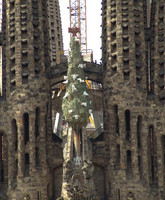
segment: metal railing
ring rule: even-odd
[[[103,125],[101,126],[88,136],[88,138],[92,138],[93,135],[99,132],[101,133],[98,135],[96,136],[98,136],[102,133]]]

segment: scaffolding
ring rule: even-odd
[[[70,18],[70,26],[69,30],[70,34],[71,37],[75,36],[79,39],[80,45],[80,49],[83,55],[87,55],[87,28],[86,11],[86,0],[69,0],[69,4]]]

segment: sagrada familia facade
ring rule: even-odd
[[[52,109],[61,110],[61,104],[57,94],[52,99],[54,86],[63,81],[67,71],[67,61],[63,62],[59,60],[63,47],[59,4],[58,0],[3,0],[3,18],[1,38],[2,54],[2,79],[3,87],[0,102],[0,200],[45,200],[68,199],[127,200],[165,200],[165,113],[164,109],[165,97],[165,0],[102,0],[102,66],[87,62],[84,71],[89,80],[102,84],[101,97],[94,98],[96,105],[92,105],[95,111],[101,104],[103,111],[103,123],[104,127],[100,134],[91,139],[82,130],[83,142],[83,157],[88,156],[88,160],[77,160],[76,166],[72,164],[75,160],[70,153],[72,142],[72,131],[68,128],[63,137],[53,134],[52,125]],[[72,195],[67,197],[64,183],[69,176],[74,187],[68,189]],[[83,196],[83,183],[88,185],[92,195],[88,197]],[[67,156],[70,162],[65,162]],[[95,91],[93,95],[98,95]]]

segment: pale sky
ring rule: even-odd
[[[94,50],[93,51],[94,58],[94,62],[96,59],[99,64],[101,57],[101,48],[100,50],[101,44],[101,37],[100,39],[101,33],[101,26],[100,28],[101,22],[101,0],[86,0],[87,6],[87,41],[88,47],[86,48]],[[64,50],[68,50],[69,48],[70,35],[68,32],[68,27],[70,26],[69,17],[69,9],[66,8],[69,7],[69,0],[59,0],[61,12],[62,25],[63,33]]]

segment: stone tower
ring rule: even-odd
[[[102,23],[103,29],[102,33],[103,65],[103,82],[104,132],[107,148],[109,151],[109,160],[107,163],[106,177],[107,177],[106,185],[107,199],[115,200],[134,199],[142,199],[163,200],[165,197],[165,175],[165,146],[164,119],[164,71],[164,32],[165,2],[160,0],[159,1],[119,0],[102,0]]]
[[[5,106],[7,111],[3,116],[4,123],[3,128],[6,132],[5,137],[8,142],[8,171],[5,171],[8,184],[7,195],[8,193],[8,199],[32,199],[36,200],[41,199],[48,199],[49,175],[49,169],[50,163],[49,154],[51,126],[50,115],[50,88],[48,82],[47,76],[50,67],[49,48],[48,22],[47,13],[47,0],[22,0],[14,1],[5,0],[3,3],[3,82],[3,96],[6,102]]]
[[[48,2],[47,0],[48,9],[47,7],[49,19],[49,26],[50,44],[51,49],[50,52],[51,66],[55,66],[55,65],[60,63],[60,55],[64,54],[63,53],[63,40],[62,35],[61,20],[60,9],[59,5],[59,1],[57,0],[49,0]]]
[[[164,39],[165,29],[164,25],[165,19],[165,0],[102,0],[102,48],[103,52],[102,67],[93,63],[86,63],[85,75],[90,79],[103,84],[103,91],[104,131],[86,141],[90,148],[86,151],[91,157],[92,174],[91,178],[94,182],[96,195],[99,200],[105,199],[110,200],[135,200],[140,199],[165,200],[165,113],[164,109],[165,97],[164,59],[165,43]],[[24,199],[43,200],[54,200],[61,196],[62,186],[63,163],[62,148],[62,139],[52,134],[51,115],[52,104],[51,87],[63,81],[67,71],[67,63],[58,64],[58,54],[62,49],[62,38],[58,0],[3,0],[3,28],[2,35],[3,59],[3,90],[0,99],[0,200],[20,200]],[[95,91],[93,92],[100,98],[95,98],[99,102],[102,96]],[[60,105],[57,94],[54,98],[58,106]],[[70,148],[68,140],[66,147]],[[55,7],[56,15],[52,12]],[[67,168],[63,168],[65,173]]]

